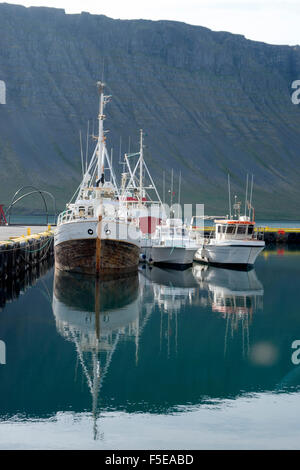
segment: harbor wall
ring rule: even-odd
[[[53,257],[54,249],[53,245],[54,233],[51,229],[44,232],[32,235],[17,237],[12,237],[8,240],[0,241],[0,279],[6,279],[20,276],[28,270],[35,268],[35,269],[45,260]]]

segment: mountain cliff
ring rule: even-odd
[[[107,93],[113,96],[106,109],[106,128],[110,131],[107,138],[108,148],[114,147],[114,164],[118,167],[120,135],[123,143],[123,151],[127,151],[129,136],[131,150],[138,149],[139,128],[146,131],[146,154],[148,165],[160,189],[163,169],[169,181],[172,167],[176,175],[182,172],[182,202],[205,202],[206,213],[227,213],[227,172],[231,175],[233,193],[243,197],[247,172],[255,174],[254,202],[258,218],[299,218],[300,186],[300,107],[291,103],[292,82],[300,78],[300,47],[270,45],[248,40],[241,36],[171,21],[114,20],[101,15],[79,14],[67,16],[63,10],[0,4],[0,79],[6,82],[6,105],[0,105],[0,158],[1,172],[0,203],[7,204],[13,194],[21,185],[31,184],[50,191],[56,196],[60,209],[69,200],[81,179],[79,129],[85,134],[88,119],[92,130],[92,120],[97,118],[98,98],[95,83],[103,74]]]

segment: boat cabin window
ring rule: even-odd
[[[246,225],[239,225],[237,228],[237,234],[245,234],[246,232],[246,227],[247,229]]]
[[[185,230],[186,229],[178,228],[177,230],[177,234],[180,236],[185,236],[186,235]]]
[[[233,225],[229,225],[228,224],[226,233],[229,234],[234,234],[235,232],[235,226]]]
[[[166,235],[164,236],[171,234],[171,233],[170,229],[169,229],[165,227],[161,227],[157,226],[156,230],[158,234],[161,233],[161,235]]]
[[[254,226],[253,225],[249,225],[248,228],[248,234],[251,235],[252,235],[254,230]]]
[[[79,212],[79,216],[81,217],[85,215],[85,207],[83,206],[79,206],[79,210],[78,208]]]
[[[91,206],[89,207],[88,208],[88,216],[93,216],[93,207]]]
[[[226,226],[224,225],[225,226],[219,225],[218,226],[218,233],[225,233],[226,231]]]

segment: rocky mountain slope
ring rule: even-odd
[[[206,212],[227,213],[227,172],[231,175],[233,192],[243,197],[247,171],[255,176],[254,201],[258,218],[299,218],[300,188],[300,105],[294,105],[291,100],[293,80],[300,79],[300,47],[276,46],[247,40],[242,36],[170,21],[118,20],[89,14],[67,15],[61,10],[0,4],[0,80],[5,80],[7,89],[6,105],[0,105],[0,162],[1,172],[0,203],[8,203],[12,195],[22,184],[33,184],[54,194],[61,209],[74,191],[81,178],[80,167],[79,128],[85,133],[88,120],[92,121],[97,115],[98,100],[95,82],[104,74],[108,94],[112,94],[112,100],[106,108],[109,148],[113,146],[116,166],[119,158],[119,141],[122,136],[123,151],[128,150],[129,136],[131,150],[137,149],[139,128],[146,131],[147,161],[155,179],[161,189],[163,169],[169,181],[171,167],[177,176],[182,171],[182,193],[184,202],[205,202]],[[42,206],[37,200],[32,206]]]

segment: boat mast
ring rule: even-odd
[[[248,189],[248,174],[247,172],[246,184],[246,188],[245,203],[245,218],[247,215],[247,205]]]
[[[99,111],[98,120],[99,124],[98,139],[98,154],[97,175],[97,179],[99,182],[99,179],[103,185],[104,181],[104,172],[103,151],[104,137],[103,126],[103,122],[105,118],[104,113],[103,115],[104,107],[104,83],[98,80],[97,85],[100,97],[99,104]]]
[[[232,218],[231,205],[231,195],[230,180],[230,176],[228,172],[228,192],[229,208],[229,215],[230,219]]]
[[[143,196],[143,167],[144,163],[143,158],[143,131],[144,130],[140,129],[140,163],[139,186],[140,204],[140,205],[142,204]]]

